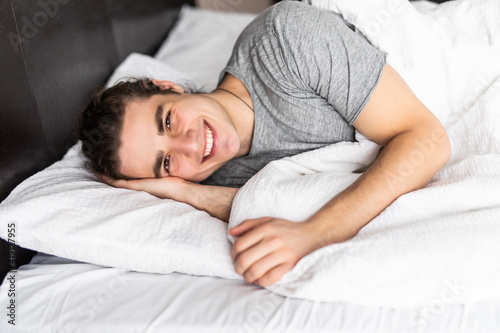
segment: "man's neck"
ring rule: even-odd
[[[219,87],[230,92],[228,93],[220,90],[216,90],[210,94],[219,94],[219,99],[222,103],[221,104],[225,108],[227,113],[233,122],[240,137],[241,143],[240,149],[235,157],[247,155],[250,151],[253,135],[255,116],[254,109],[254,105],[249,92],[243,82],[232,75],[227,72]],[[231,95],[230,93],[235,94],[237,97]]]

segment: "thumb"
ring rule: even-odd
[[[233,236],[237,236],[241,234],[243,232],[243,228],[240,228],[241,224],[239,225],[229,229],[229,233]]]
[[[246,220],[239,224],[239,225],[229,229],[229,233],[233,236],[237,236],[242,234],[256,226],[268,221],[272,218],[268,217],[260,217],[262,218],[250,219]]]

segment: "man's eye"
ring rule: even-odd
[[[166,128],[170,130],[170,111],[168,111],[167,114],[165,122]]]
[[[169,173],[169,164],[170,156],[167,156],[165,159],[164,164],[164,168],[167,173]]]

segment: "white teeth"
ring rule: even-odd
[[[211,152],[213,145],[213,137],[212,132],[209,127],[205,124],[206,130],[207,128],[206,141],[207,141],[206,148],[204,155],[204,157],[207,157]]]

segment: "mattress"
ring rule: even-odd
[[[355,304],[320,302],[283,297],[242,281],[174,273],[165,275],[141,273],[83,263],[39,253],[30,262],[17,270],[15,288],[19,292],[16,297],[16,326],[9,325],[4,314],[0,323],[0,331],[5,333],[14,332],[36,333],[53,332],[123,332],[326,332],[382,332],[386,333],[421,332],[489,332],[500,332],[500,300],[466,305],[448,305],[438,298],[430,301],[427,307],[415,309],[404,309],[360,306]],[[0,290],[0,303],[6,314],[7,295],[10,285],[8,274]]]

